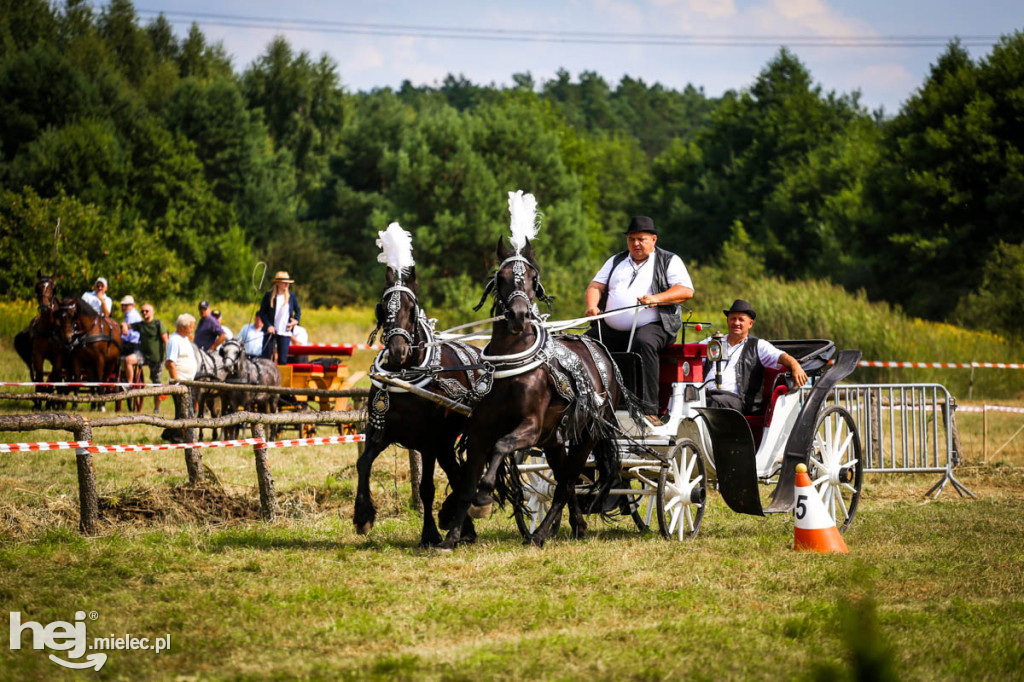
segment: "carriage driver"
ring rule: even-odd
[[[682,325],[679,304],[693,297],[694,289],[688,272],[680,257],[656,246],[658,231],[652,219],[646,216],[633,216],[625,232],[628,249],[608,259],[585,291],[586,316],[592,316],[607,310],[630,307],[621,313],[602,320],[586,334],[601,339],[609,350],[619,352],[627,350],[632,335],[632,347],[641,355],[644,370],[642,402],[644,411],[653,425],[661,425],[657,416],[658,395],[659,351],[674,341]],[[646,306],[637,312],[631,308],[639,303]]]
[[[712,389],[707,392],[708,407],[732,408],[745,414],[756,413],[761,406],[763,368],[775,369],[788,368],[792,374],[793,380],[798,388],[804,385],[808,378],[800,363],[790,355],[778,349],[769,342],[749,334],[757,314],[746,300],[737,299],[725,313],[729,332],[723,350],[723,363],[721,389]],[[707,363],[710,368],[705,376],[711,379],[716,377],[715,363]],[[707,344],[710,339],[705,339],[700,343]]]

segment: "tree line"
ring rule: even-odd
[[[507,230],[506,191],[522,188],[537,195],[544,219],[538,247],[549,288],[575,303],[599,263],[622,246],[621,230],[632,213],[652,215],[662,231],[661,244],[695,264],[716,263],[726,242],[741,240],[769,276],[825,279],[927,318],[971,324],[1020,335],[1024,280],[1024,33],[1006,34],[985,59],[973,59],[955,40],[938,56],[924,82],[893,116],[865,108],[857,93],[825,92],[796,54],[783,47],[748,88],[712,98],[693,85],[679,91],[627,77],[614,86],[592,71],[536,82],[529,73],[513,74],[511,86],[481,85],[455,74],[432,86],[353,92],[344,87],[343,71],[326,55],[316,58],[276,37],[256,60],[238,71],[220,44],[209,42],[196,24],[179,40],[163,15],[143,25],[130,0],[115,0],[98,11],[83,1],[3,0],[0,15],[0,289],[7,298],[29,298],[37,270],[59,275],[65,292],[85,290],[96,276],[107,276],[114,293],[159,300],[183,296],[252,300],[257,261],[296,274],[304,301],[314,306],[374,301],[381,287],[375,235],[395,220],[411,231],[427,302],[448,310],[469,310],[493,261],[494,244]]]

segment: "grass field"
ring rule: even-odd
[[[35,622],[72,621],[77,610],[98,614],[86,623],[89,636],[172,637],[169,651],[112,651],[100,672],[66,671],[32,648],[0,648],[0,679],[46,679],[90,675],[103,679],[708,679],[1022,679],[1024,664],[1024,450],[1021,415],[989,414],[989,458],[982,464],[982,415],[962,414],[959,419],[965,453],[958,477],[979,499],[961,499],[949,488],[934,502],[921,497],[938,476],[868,476],[856,520],[846,536],[850,555],[823,556],[792,552],[792,518],[736,516],[712,493],[700,537],[682,545],[639,533],[626,519],[611,525],[592,518],[588,540],[571,542],[564,532],[541,550],[524,548],[507,513],[481,522],[479,542],[446,555],[417,548],[420,518],[408,505],[410,494],[405,453],[390,449],[377,461],[373,491],[379,509],[378,524],[368,536],[355,535],[351,522],[355,483],[353,445],[269,451],[283,517],[271,524],[260,522],[251,450],[207,451],[203,458],[220,483],[203,490],[188,489],[181,453],[98,455],[94,459],[104,519],[99,537],[82,538],[77,531],[77,485],[74,458],[69,452],[0,455],[0,605]],[[105,443],[154,442],[153,429],[127,428],[96,432],[94,440]],[[0,376],[22,377],[8,351],[0,353]],[[55,439],[52,432],[0,434],[0,440]]]

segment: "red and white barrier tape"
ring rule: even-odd
[[[996,363],[982,362],[960,363],[936,363],[914,362],[876,361],[860,361],[857,366],[864,367],[903,368],[989,368],[1012,369],[1024,369],[1024,364],[1016,363]]]
[[[987,405],[983,406],[957,406],[957,412],[981,413],[989,411],[1024,414],[1024,408],[1019,407],[1015,407],[995,405]]]
[[[60,441],[56,442],[13,443],[0,443],[0,453],[13,452],[33,452],[62,450],[83,448],[91,445],[91,441]]]
[[[174,450],[190,448],[198,449],[209,448],[250,447],[263,444],[268,448],[363,442],[366,438],[361,434],[354,435],[317,437],[287,440],[269,441],[253,438],[232,440],[189,443],[142,445],[89,445],[87,449],[92,453],[115,453],[138,452],[165,450]]]
[[[0,443],[0,453],[17,452],[34,452],[76,449],[84,449],[91,453],[120,453],[177,450],[189,448],[205,449],[254,446],[264,444],[269,448],[304,446],[328,444],[342,444],[364,442],[365,436],[361,434],[318,437],[271,441],[254,438],[190,443],[125,445],[95,445],[90,441],[72,441],[21,443]]]

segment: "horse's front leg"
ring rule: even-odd
[[[489,517],[493,507],[493,492],[496,486],[497,476],[504,459],[517,450],[532,446],[537,442],[539,433],[537,421],[529,418],[514,431],[497,441],[491,451],[488,466],[486,472],[480,480],[473,498],[469,512],[471,517],[480,519]]]
[[[563,447],[546,454],[549,458],[548,462],[556,480],[556,484],[551,505],[547,514],[531,538],[531,542],[538,547],[542,546],[549,535],[553,526],[560,516],[565,505],[570,504],[570,522],[574,538],[582,539],[585,535],[587,527],[576,495],[575,488],[590,452],[593,448],[593,442],[583,442],[570,445],[567,454]]]
[[[433,507],[435,495],[434,474],[437,457],[435,452],[430,449],[420,449],[422,463],[421,478],[419,486],[419,493],[423,508],[423,522],[420,545],[426,548],[441,545],[442,539],[434,518]]]
[[[365,431],[365,446],[357,461],[357,469],[358,479],[353,520],[357,534],[367,534],[372,528],[375,522],[376,512],[372,499],[370,488],[370,479],[373,463],[388,444],[383,438],[383,434],[371,425]]]

